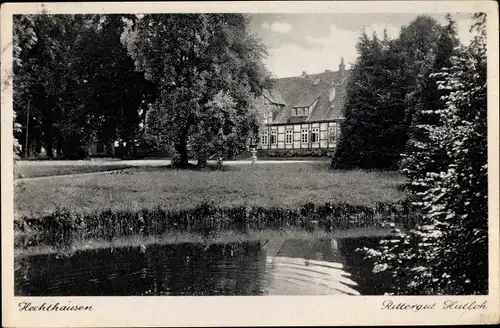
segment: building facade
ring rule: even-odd
[[[302,76],[276,79],[273,88],[264,92],[262,98],[261,114],[263,118],[262,126],[259,130],[259,138],[258,149],[263,150],[286,150],[317,149],[334,150],[340,135],[340,124],[344,120],[343,111],[346,95],[346,88],[350,72],[346,70],[342,58],[338,71],[326,71],[322,73],[309,75],[303,71]]]
[[[115,154],[115,145],[112,143],[106,143],[101,141],[96,137],[94,136],[88,148],[88,153],[90,157],[113,157]]]

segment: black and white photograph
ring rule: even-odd
[[[491,192],[499,183],[487,184],[491,168],[488,115],[491,110],[488,50],[488,21],[496,18],[485,11],[430,10],[419,12],[235,12],[231,11],[149,12],[146,5],[133,12],[96,12],[55,13],[41,3],[36,12],[12,14],[11,70],[10,83],[2,83],[2,98],[10,91],[13,116],[6,127],[2,110],[2,138],[10,133],[13,217],[1,219],[13,221],[13,295],[30,299],[14,311],[73,311],[69,304],[32,301],[43,297],[254,296],[383,296],[389,299],[378,308],[395,309],[402,296],[489,296],[491,291]],[[450,301],[441,308],[459,311],[487,310],[487,301]],[[2,157],[8,154],[2,140]]]

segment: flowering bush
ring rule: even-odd
[[[396,294],[484,294],[488,292],[488,235],[487,148],[487,107],[485,14],[476,14],[474,28],[479,32],[470,45],[451,58],[452,66],[432,76],[438,78],[437,88],[445,91],[442,107],[427,110],[421,114],[435,115],[438,120],[435,124],[421,125],[417,127],[428,131],[425,142],[417,143],[405,160],[408,164],[403,171],[409,178],[414,187],[412,196],[414,203],[423,214],[424,225],[408,232],[400,232],[393,240],[382,240],[380,249],[375,250],[365,249],[367,257],[376,259],[375,272],[391,270],[399,283],[390,292]]]

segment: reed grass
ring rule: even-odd
[[[250,231],[261,231],[269,229],[276,231],[301,230],[310,232],[319,231],[332,232],[343,230],[369,227],[375,230],[390,222],[405,228],[410,228],[420,224],[420,216],[414,210],[408,200],[395,203],[380,203],[373,207],[340,203],[328,203],[320,205],[309,203],[294,209],[286,209],[278,207],[257,207],[241,205],[229,207],[220,207],[212,203],[204,203],[194,208],[182,210],[169,210],[161,208],[132,211],[115,211],[109,210],[86,215],[76,215],[65,209],[59,209],[55,212],[43,217],[25,217],[15,220],[16,247],[26,248],[42,244],[57,246],[94,239],[110,241],[117,237],[136,236],[160,236],[166,233],[194,233],[209,239],[224,231],[231,231],[245,235]]]

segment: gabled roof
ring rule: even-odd
[[[342,76],[340,72],[325,71],[324,73],[314,74],[303,76],[276,79],[274,88],[280,91],[286,104],[277,115],[272,123],[293,123],[315,121],[329,121],[337,119],[343,119],[343,111],[346,95],[346,88],[350,72],[346,70]],[[292,116],[292,109],[298,107],[309,107],[316,99],[318,102],[312,111],[309,116],[299,117]],[[332,103],[329,100],[329,93],[332,86],[335,86],[335,97]]]

